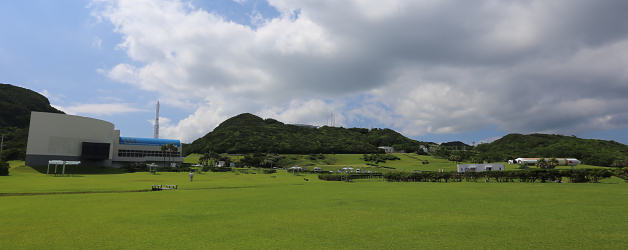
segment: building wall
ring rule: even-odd
[[[135,151],[156,152],[161,153],[161,146],[137,145],[123,145],[116,143],[116,153],[113,157],[113,162],[155,162],[155,163],[172,161],[173,162],[183,162],[183,157],[181,157],[182,150],[180,146],[178,149],[178,157],[170,157],[170,158],[162,156],[148,156],[134,157],[124,156],[119,153],[129,150]]]
[[[101,120],[85,117],[71,115],[41,112],[31,112],[31,116],[26,154],[26,164],[30,166],[36,166],[47,165],[47,160],[80,160],[82,146],[82,142],[106,143],[110,143],[109,157],[101,164],[110,165],[114,151],[113,149],[114,135],[114,124]]]
[[[482,172],[487,171],[487,168],[491,168],[490,172],[491,171],[503,171],[504,169],[504,164],[458,164],[457,167],[457,172]]]

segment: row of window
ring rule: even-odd
[[[132,157],[136,158],[149,157],[181,157],[181,156],[180,152],[169,152],[155,151],[133,150],[119,150],[118,153],[118,157]]]

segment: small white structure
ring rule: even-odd
[[[461,173],[470,172],[475,172],[494,171],[503,171],[504,169],[504,164],[458,164],[457,167],[457,172]]]
[[[57,174],[57,168],[58,166],[62,166],[62,175],[66,175],[65,174],[66,165],[79,165],[82,163],[79,161],[73,161],[55,160],[50,160],[48,161],[47,174],[51,173],[50,172],[50,167],[52,164],[55,168],[54,173]]]
[[[316,167],[312,170],[315,172],[319,172],[322,171],[322,168],[318,167]]]
[[[225,161],[220,161],[216,162],[216,167],[225,167],[226,164]]]
[[[354,168],[349,167],[346,167],[341,169],[343,171],[341,172],[346,172],[348,173],[353,172]]]
[[[294,166],[287,169],[288,173],[289,172],[295,173],[304,171],[305,170],[301,167],[297,166]]]
[[[394,148],[389,146],[381,146],[377,148],[382,149],[383,149],[385,153],[392,153],[394,152]]]

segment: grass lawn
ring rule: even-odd
[[[628,247],[628,183],[615,179],[604,184],[508,183],[395,183],[362,181],[352,183],[319,181],[315,175],[296,176],[288,173],[263,174],[208,173],[195,176],[194,182],[189,182],[188,173],[161,173],[155,176],[145,172],[121,174],[89,174],[66,177],[45,176],[18,162],[11,162],[11,176],[0,178],[0,221],[0,245],[2,249],[28,248],[32,249],[51,248],[268,248],[356,248],[369,249],[392,248],[543,248],[547,249],[592,248],[622,249]],[[180,190],[155,192],[116,192],[149,189],[152,184],[179,184]],[[48,193],[53,192],[102,192],[96,193],[29,195],[5,195],[9,193]]]

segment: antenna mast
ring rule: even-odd
[[[154,138],[157,139],[159,138],[159,105],[160,107],[159,100],[156,105],[156,114],[154,128]]]

